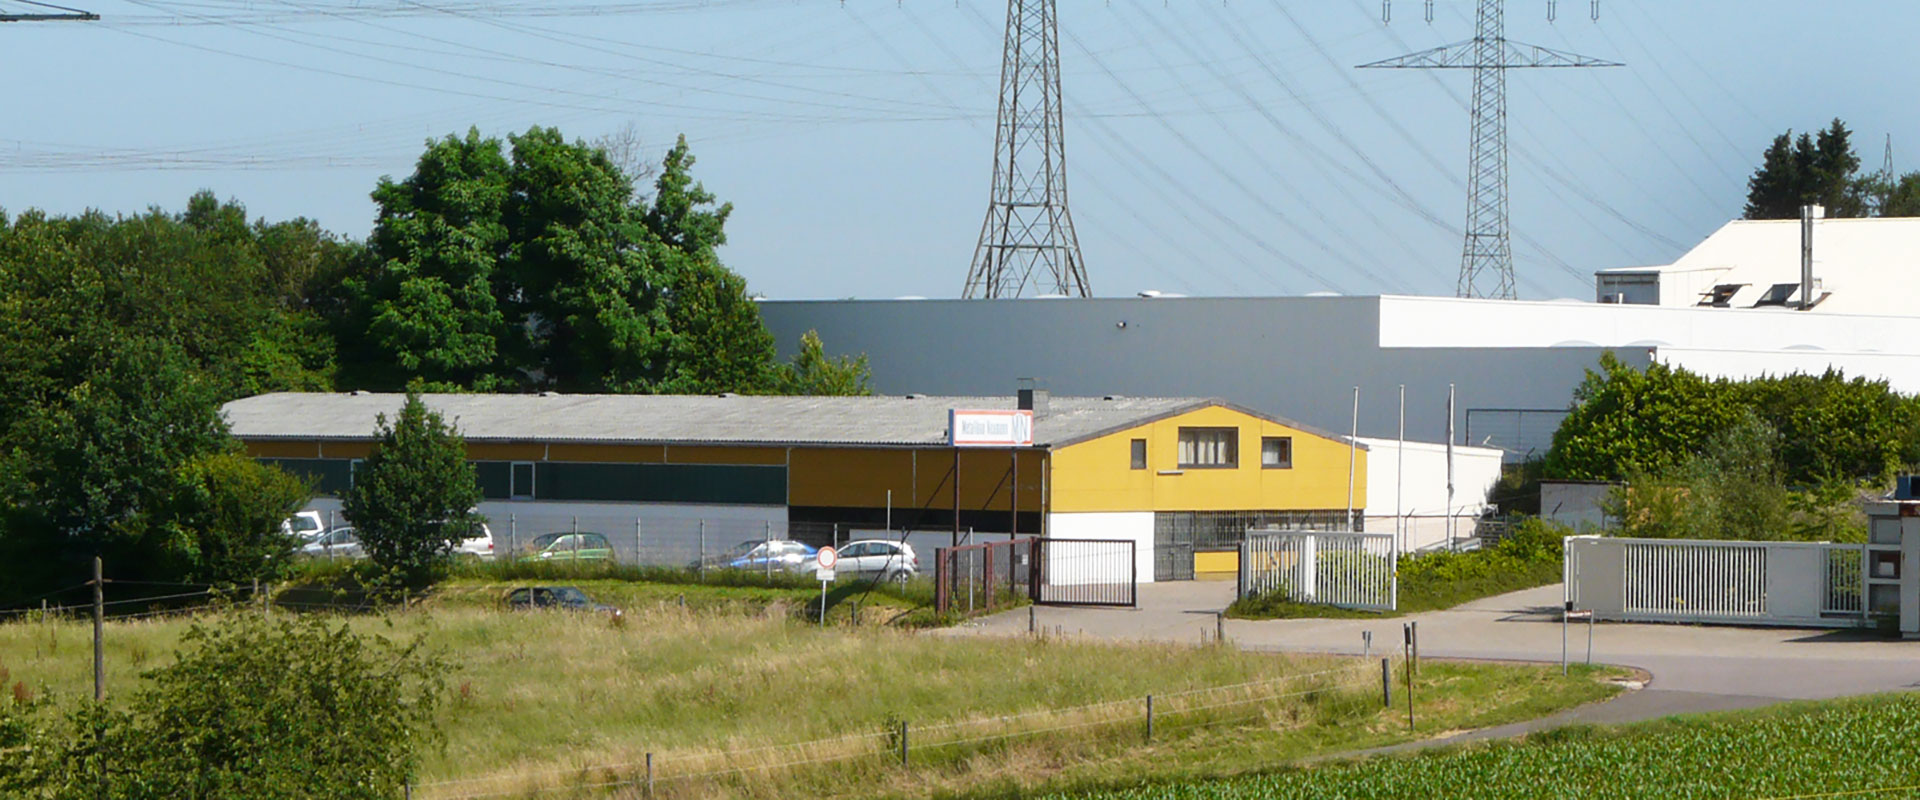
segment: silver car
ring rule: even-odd
[[[300,557],[318,559],[356,559],[365,557],[365,551],[357,537],[354,527],[344,526],[335,528],[301,547],[297,553]]]
[[[917,555],[911,546],[903,542],[876,539],[850,541],[837,550],[836,573],[864,577],[878,576],[884,580],[904,583],[914,577],[919,569]]]

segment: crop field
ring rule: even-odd
[[[1047,794],[1048,800],[1349,800],[1395,797],[1448,798],[1452,800],[1528,800],[1549,798],[1742,800],[1849,797],[1920,798],[1920,695],[1908,693],[1790,706],[1760,711],[1672,719],[1612,730],[1578,727],[1536,735],[1526,741],[1217,780],[1161,784],[1115,790],[1092,790]]]
[[[1418,676],[1420,729],[1407,732],[1403,706],[1380,707],[1378,661],[1277,656],[1217,647],[1126,645],[1065,639],[957,639],[879,625],[819,627],[786,607],[804,598],[790,590],[741,587],[661,587],[584,581],[589,592],[626,608],[619,620],[591,613],[501,611],[497,584],[459,582],[416,610],[382,616],[341,616],[354,628],[400,639],[421,638],[455,664],[440,722],[446,745],[427,759],[415,798],[518,797],[540,792],[624,794],[639,786],[651,753],[660,797],[902,796],[1039,789],[1059,781],[1145,780],[1226,774],[1246,764],[1389,743],[1443,731],[1503,723],[1606,697],[1617,690],[1590,671],[1563,678],[1555,668],[1424,663]],[[78,702],[89,693],[90,626],[80,620],[0,624],[0,671],[61,706]],[[166,664],[188,620],[157,619],[110,623],[106,635],[110,703],[134,684],[140,671]],[[1150,743],[1145,736],[1144,698],[1156,694],[1156,729]],[[899,764],[900,723],[909,724],[910,765]]]

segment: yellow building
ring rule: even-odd
[[[461,429],[486,499],[481,508],[498,530],[504,521],[568,519],[632,517],[635,542],[675,520],[725,521],[728,531],[760,528],[819,545],[867,531],[910,531],[909,540],[944,546],[957,537],[1009,534],[1136,541],[1140,579],[1180,579],[1232,571],[1230,551],[1249,527],[1345,528],[1365,514],[1366,447],[1339,436],[1204,398],[1052,397],[1040,392],[1014,397],[804,397],[587,395],[426,395],[425,401]],[[393,394],[280,393],[236,400],[224,408],[233,430],[251,455],[312,477],[322,496],[315,507],[338,509],[329,496],[350,485],[355,463],[372,448],[378,415],[394,416],[404,398]],[[949,445],[949,412],[954,409],[1014,409],[1017,405],[1033,410],[1031,447],[956,448]]]

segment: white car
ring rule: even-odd
[[[476,536],[463,540],[454,549],[454,554],[457,558],[462,556],[490,560],[494,557],[494,540],[489,527],[483,522],[478,525],[479,532]]]
[[[310,542],[316,540],[328,530],[325,521],[320,511],[301,511],[281,523],[282,533],[301,542]]]
[[[836,551],[837,555],[836,573],[865,577],[879,576],[883,580],[904,583],[916,575],[918,568],[917,555],[911,546],[902,542],[876,539],[850,541]]]

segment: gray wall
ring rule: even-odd
[[[1011,394],[1021,377],[1032,377],[1057,395],[1212,396],[1340,434],[1349,430],[1353,386],[1361,387],[1360,432],[1362,436],[1395,437],[1398,385],[1406,384],[1408,438],[1423,441],[1444,441],[1447,384],[1457,385],[1457,441],[1476,445],[1489,433],[1500,437],[1491,444],[1542,451],[1556,421],[1551,414],[1510,421],[1485,409],[1566,409],[1574,387],[1606,348],[1380,348],[1379,301],[1372,297],[1300,297],[1296,298],[1172,298],[980,300],[768,301],[761,304],[763,316],[788,357],[804,331],[818,330],[831,354],[867,353],[878,391],[888,394]],[[1621,359],[1639,367],[1648,363],[1646,348],[1619,349]],[[1474,442],[1466,441],[1467,411],[1474,410]]]

